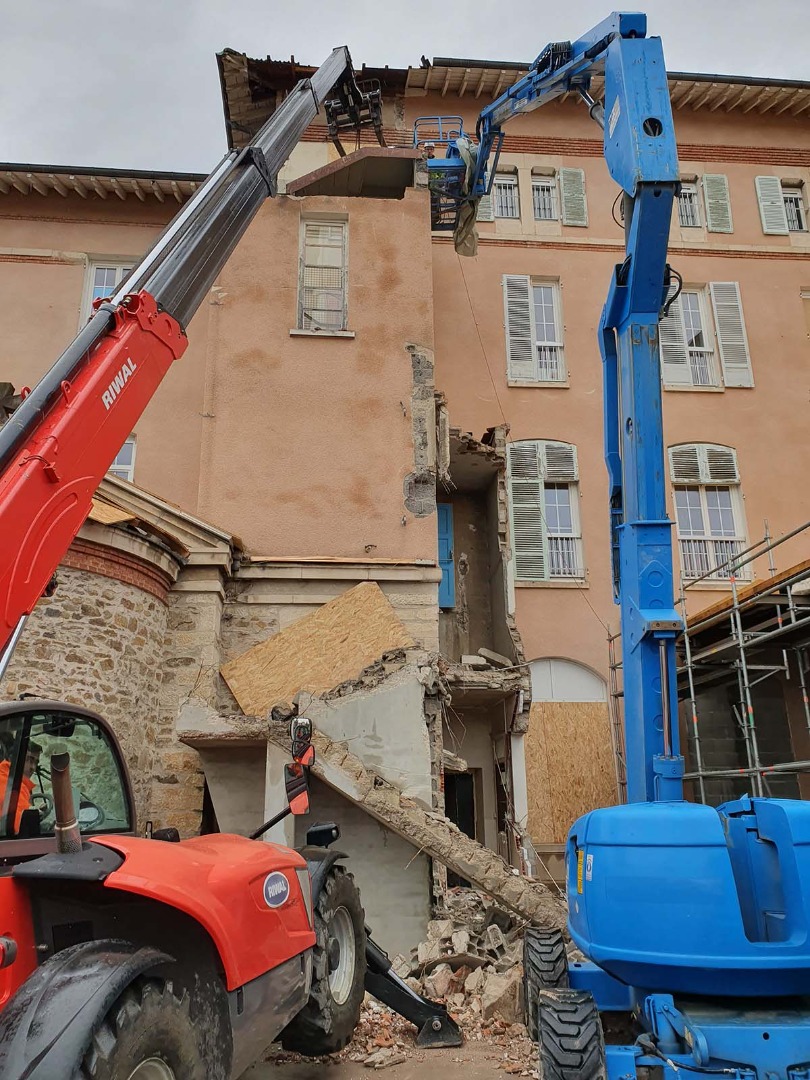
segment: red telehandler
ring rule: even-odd
[[[0,1076],[5,1080],[225,1080],[239,1076],[275,1040],[309,1055],[336,1051],[349,1042],[365,989],[417,1024],[423,1046],[460,1045],[459,1030],[444,1008],[415,995],[391,970],[390,961],[369,937],[357,888],[331,844],[340,836],[337,825],[313,825],[302,853],[257,839],[282,816],[307,809],[307,767],[312,763],[311,726],[303,717],[292,720],[292,763],[285,768],[289,805],[250,837],[217,834],[182,840],[172,827],[139,837],[127,771],[114,732],[100,716],[82,707],[36,699],[0,704]],[[185,328],[266,197],[275,194],[277,173],[324,102],[336,143],[340,131],[368,123],[381,133],[379,91],[363,92],[355,81],[348,50],[339,47],[312,77],[299,83],[246,149],[226,155],[113,297],[97,303],[91,320],[0,429],[0,678],[24,625],[90,510],[92,495],[167,371],[187,346]]]

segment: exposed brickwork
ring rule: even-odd
[[[679,158],[686,161],[739,162],[747,164],[765,164],[787,166],[810,167],[810,151],[786,147],[753,146],[721,144],[714,145],[704,144],[680,143],[678,147]],[[503,153],[520,153],[572,157],[604,157],[603,141],[599,139],[507,135],[504,140]],[[391,147],[412,146],[413,136],[412,130],[384,128],[385,143]],[[303,142],[328,142],[327,128],[321,125],[311,125],[303,136]],[[365,129],[360,132],[360,144],[377,142],[372,131]]]
[[[114,579],[133,586],[151,594],[166,603],[171,582],[168,576],[157,568],[134,556],[109,547],[76,539],[60,565]]]

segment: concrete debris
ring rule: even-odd
[[[484,1020],[490,1020],[498,1016],[510,1023],[516,1023],[521,1019],[522,1005],[521,997],[522,983],[522,965],[517,965],[504,973],[491,972],[487,975],[481,994],[482,1015]]]
[[[461,655],[461,664],[468,667],[484,669],[489,666],[487,659],[482,656],[476,655]]]
[[[514,662],[508,657],[483,647],[478,649],[478,655],[485,659],[496,666],[510,668],[514,666]]]
[[[559,898],[544,885],[524,877],[497,854],[474,841],[442,814],[428,811],[403,796],[400,790],[366,767],[358,757],[350,753],[345,743],[334,742],[320,732],[314,732],[313,743],[316,754],[313,769],[315,775],[420,851],[439,861],[456,874],[470,882],[497,902],[498,907],[536,925],[562,929],[565,925],[565,909]],[[287,751],[287,734],[271,729],[268,736]]]

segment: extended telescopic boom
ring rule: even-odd
[[[0,431],[0,678],[23,626],[89,512],[93,494],[170,367],[187,347],[186,327],[267,196],[276,194],[276,175],[334,88],[337,101],[362,102],[367,96],[357,86],[347,47],[336,48],[311,78],[300,81],[246,148],[226,155],[111,299],[98,305],[94,315]],[[361,112],[365,123],[378,119],[379,103]]]

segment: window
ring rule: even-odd
[[[789,232],[802,232],[807,231],[806,216],[802,187],[798,186],[793,187],[782,184],[782,190],[788,229]]]
[[[802,184],[785,182],[774,176],[759,176],[754,179],[763,231],[767,235],[786,235],[792,232],[807,232],[807,217]]]
[[[669,454],[681,565],[684,576],[691,579],[707,576],[711,580],[729,580],[734,573],[733,565],[723,566],[746,548],[743,508],[739,487],[736,453],[733,448],[707,444],[684,444],[670,448]],[[737,577],[747,577],[745,570],[736,572]]]
[[[753,387],[752,370],[738,284],[734,282],[711,282],[707,288],[686,285],[678,296],[674,284],[669,295],[674,298],[667,315],[659,324],[659,335],[663,382],[666,387]]]
[[[532,182],[533,211],[535,220],[557,220],[558,215],[557,204],[557,185],[555,177],[533,177]]]
[[[109,473],[121,479],[131,482],[134,480],[134,467],[136,448],[136,436],[133,434],[128,437],[108,470]]]
[[[330,332],[347,330],[347,222],[303,222],[300,267],[298,328],[304,330]]]
[[[69,705],[58,711],[49,710],[35,711],[21,706],[20,712],[6,713],[0,720],[0,838],[34,839],[53,837],[55,821],[51,758],[68,752],[70,756],[71,782],[78,825],[81,834],[127,832],[133,827],[130,799],[117,754],[104,728],[93,719],[71,713]]]
[[[698,195],[698,189],[696,183],[682,183],[678,198],[678,211],[679,223],[681,227],[701,227],[701,219]]]
[[[503,279],[507,354],[507,374],[510,382],[565,382],[567,376],[564,358],[560,287],[558,282],[535,281],[527,276],[505,275]]]
[[[518,181],[517,177],[500,174],[496,174],[492,190],[494,198],[494,212],[496,218],[520,218]]]
[[[122,283],[130,273],[136,260],[114,260],[94,261],[89,264],[86,276],[81,315],[83,325],[93,314],[93,300],[109,297],[114,294]]]
[[[547,441],[523,441],[508,445],[508,453],[511,532],[516,581],[537,581],[561,579],[583,579],[584,573],[581,532],[579,516],[578,473],[576,447],[570,444]]]

